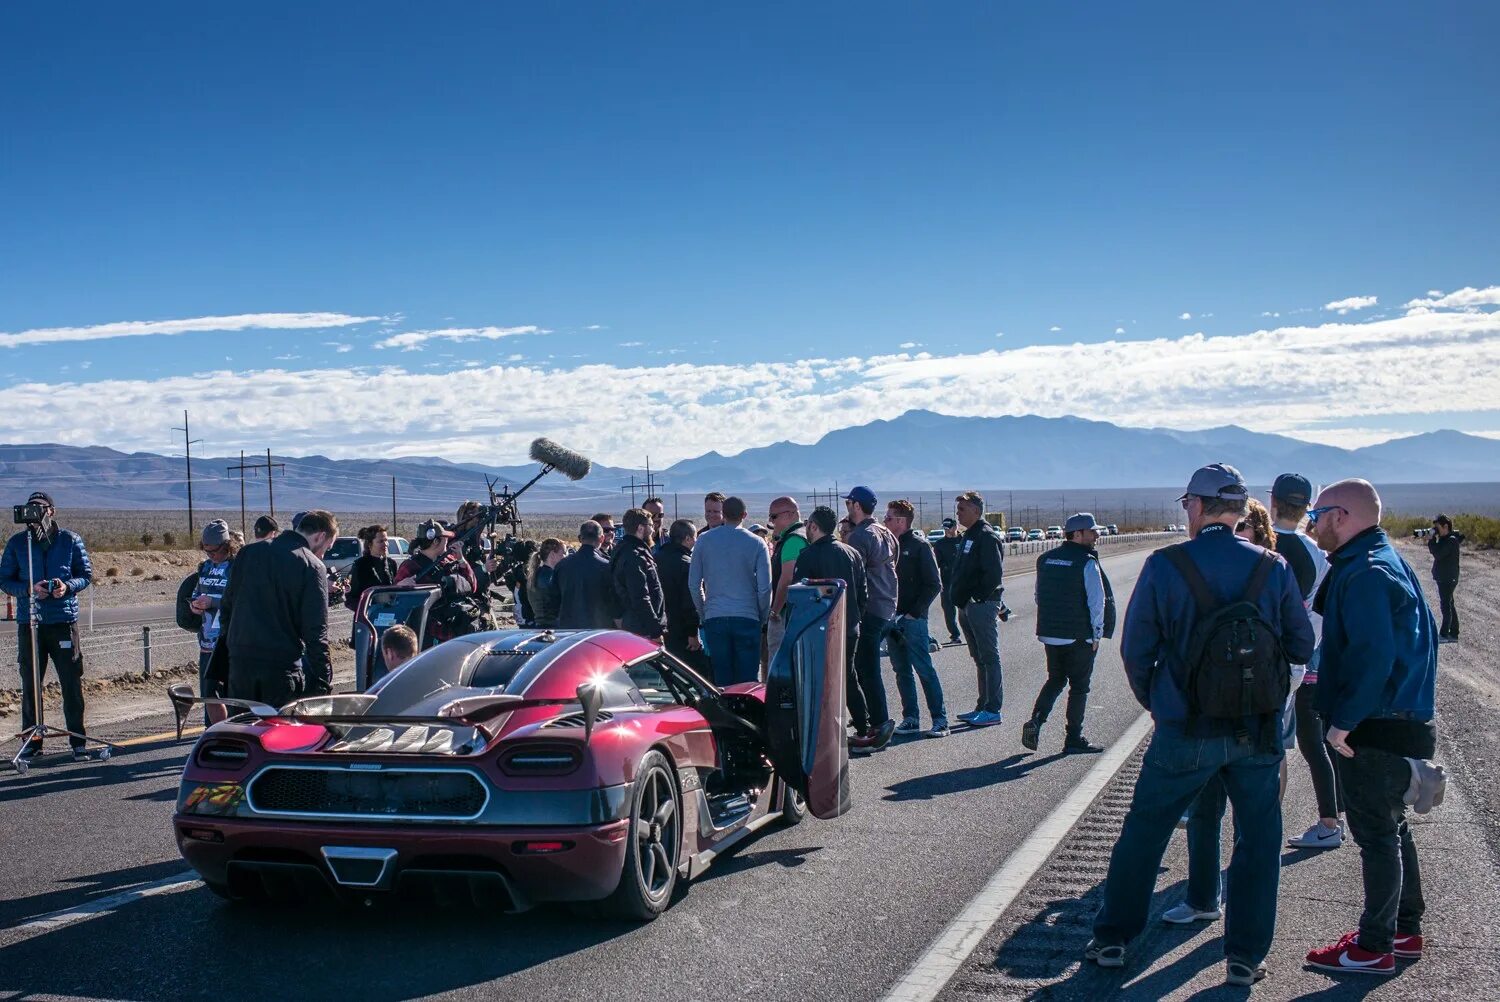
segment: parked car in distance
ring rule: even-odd
[[[1107,530],[1107,534],[1113,536],[1121,534],[1117,524],[1110,523],[1103,527]]]
[[[355,536],[338,536],[329,547],[323,558],[324,566],[341,576],[346,576],[350,571],[354,562],[363,552],[362,542]],[[399,565],[409,557],[409,543],[404,537],[387,536],[387,553]]]
[[[1020,526],[1012,526],[1006,530],[1006,541],[1011,542],[1017,542],[1024,541],[1027,535],[1026,530]]]
[[[1062,527],[1058,525],[1047,526],[1045,534],[1046,539],[1063,539],[1064,535]]]
[[[930,542],[934,542],[945,537],[943,529],[933,529],[926,532],[926,537]]]
[[[1043,530],[1039,529],[1030,529],[1026,535],[1026,540],[1031,541],[1044,540],[1044,535]]]

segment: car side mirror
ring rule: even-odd
[[[582,708],[584,716],[584,729],[585,743],[589,740],[603,704],[604,696],[603,686],[587,682],[578,687],[576,691],[577,698]]]

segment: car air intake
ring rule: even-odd
[[[374,820],[424,820],[441,821],[472,820],[482,813],[488,800],[488,790],[477,776],[467,770],[338,768],[271,766],[260,772],[249,784],[249,807],[256,813],[331,818],[364,818]]]
[[[237,769],[244,765],[250,754],[250,747],[244,741],[221,738],[215,738],[204,741],[198,749],[196,756],[197,763],[202,767],[224,769]]]
[[[550,728],[583,728],[585,720],[583,712],[573,712],[556,717],[542,726]],[[596,725],[613,719],[613,713],[607,710],[599,710],[596,716]]]

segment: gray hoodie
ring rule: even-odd
[[[896,568],[899,545],[893,534],[871,517],[854,527],[847,543],[863,557],[869,592],[868,604],[864,612],[865,616],[889,620],[894,616],[898,600],[898,583]]]

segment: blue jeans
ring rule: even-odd
[[[1226,958],[1253,965],[1263,962],[1273,940],[1280,869],[1282,823],[1279,796],[1279,766],[1285,751],[1258,752],[1253,744],[1239,744],[1233,737],[1195,738],[1184,735],[1179,726],[1159,724],[1146,754],[1128,814],[1111,857],[1102,906],[1094,921],[1093,938],[1102,945],[1126,945],[1142,931],[1147,920],[1158,869],[1178,820],[1210,782],[1219,780],[1237,816],[1248,820],[1237,836],[1229,870],[1224,938]]]
[[[758,681],[760,658],[760,625],[758,621],[747,617],[716,617],[703,622],[702,627],[711,662],[714,683],[721,687],[744,682]]]
[[[1188,886],[1185,901],[1198,911],[1212,911],[1221,903],[1221,840],[1222,823],[1227,807],[1227,792],[1221,779],[1215,776],[1201,791],[1189,810],[1186,832],[1188,853]],[[1239,836],[1239,817],[1234,818],[1236,840]]]
[[[941,684],[933,664],[929,643],[929,625],[926,618],[916,619],[900,616],[895,626],[904,642],[886,642],[900,697],[903,719],[920,720],[916,680],[920,680],[927,707],[934,724],[947,723],[947,714]]]

